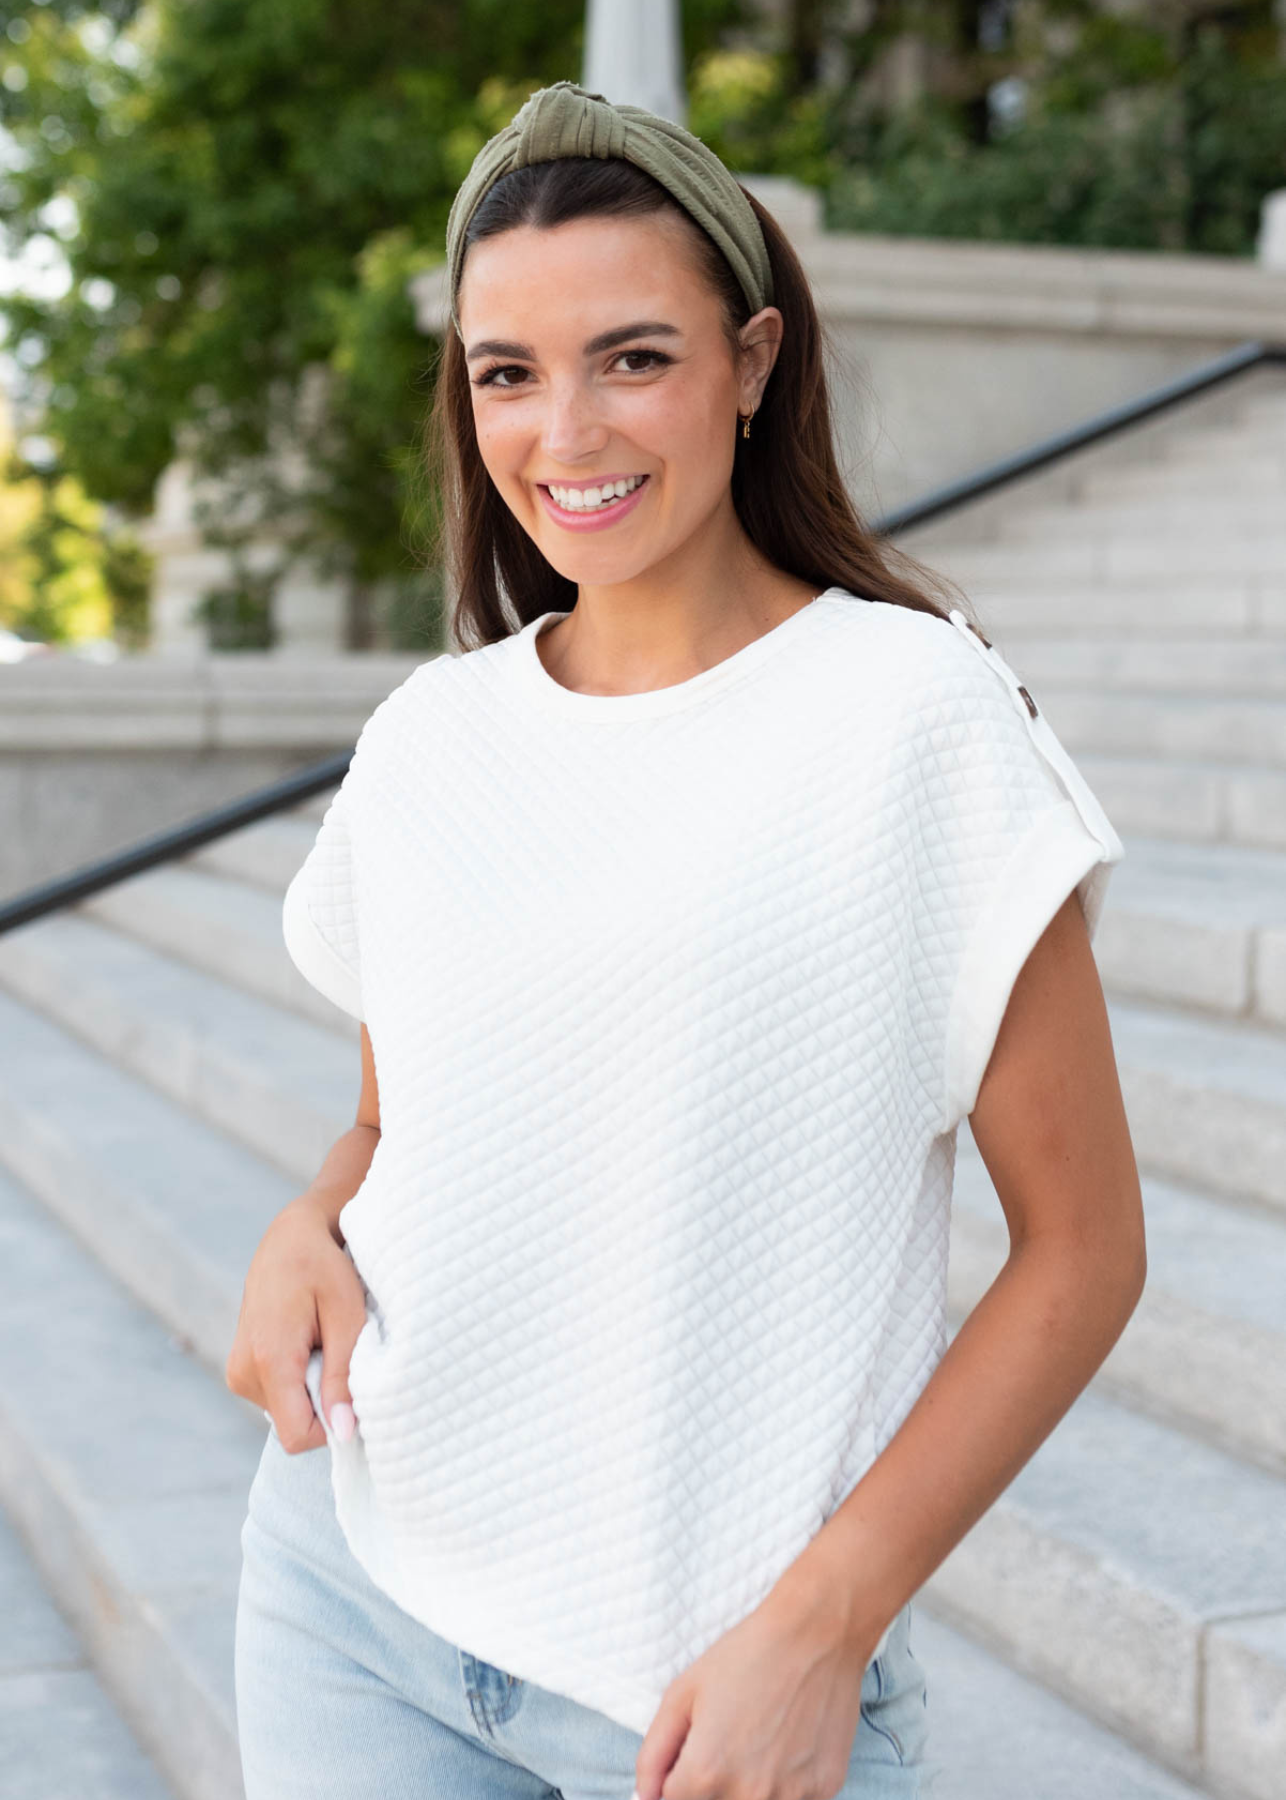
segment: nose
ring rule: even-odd
[[[551,384],[542,438],[544,451],[555,462],[568,465],[599,454],[608,440],[608,428],[600,416],[591,389],[576,380]]]

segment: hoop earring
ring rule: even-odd
[[[742,437],[748,439],[750,435],[750,421],[753,417],[756,409],[752,408],[749,414],[743,416],[738,413],[738,417],[742,419]]]

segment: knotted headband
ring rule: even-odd
[[[456,308],[468,224],[491,185],[517,167],[570,157],[620,158],[634,164],[656,179],[718,245],[741,285],[753,313],[773,303],[771,267],[759,220],[744,191],[713,150],[683,127],[644,108],[616,103],[563,79],[533,93],[506,126],[479,150],[451,206],[446,233],[451,316],[458,336],[463,336]]]

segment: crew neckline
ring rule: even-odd
[[[531,620],[515,635],[514,646],[518,661],[531,690],[547,705],[569,714],[605,719],[635,717],[677,710],[728,686],[764,662],[798,633],[804,620],[824,610],[823,602],[850,598],[840,587],[832,585],[778,624],[718,662],[680,682],[627,694],[591,694],[565,687],[547,671],[537,651],[536,637],[550,625],[569,616],[571,610],[550,610]]]

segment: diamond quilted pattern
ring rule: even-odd
[[[349,790],[342,783],[326,810],[305,863],[288,886],[283,903],[283,937],[293,961],[319,991],[352,1016],[362,1019],[359,947],[351,871],[351,848],[348,824]]]
[[[422,665],[376,709],[284,907],[289,953],[317,988],[368,1024],[380,1083],[382,1134],[366,1178],[339,1218],[369,1303],[349,1372],[359,1434],[330,1446],[337,1511],[355,1556],[406,1611],[476,1655],[646,1731],[667,1682],[761,1600],[895,1434],[946,1348],[945,1286],[956,1125],[972,1105],[1016,974],[1050,916],[1076,886],[1092,931],[1121,841],[1040,711],[1032,716],[1012,669],[965,625],[834,590],[694,680],[632,696],[579,695],[552,681],[534,648],[549,613],[498,644]]]

